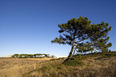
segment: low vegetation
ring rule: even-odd
[[[79,54],[72,57],[70,60],[66,61],[64,60],[67,58],[50,59],[49,60],[44,58],[45,59],[39,58],[34,58],[36,59],[30,58],[1,58],[0,61],[0,77],[116,77],[116,52],[102,52],[100,53],[89,54],[83,55],[79,55]]]
[[[10,56],[13,58],[41,58],[46,57],[51,58],[55,58],[57,56],[46,54],[14,54]]]
[[[80,55],[76,56],[78,55],[73,56],[70,60],[63,62],[65,59],[52,60],[52,61],[56,61],[57,63],[54,64],[56,65],[43,66],[42,68],[34,70],[35,71],[29,72],[27,75],[26,73],[24,77],[115,77],[116,75],[116,59],[115,61],[116,56],[116,52],[103,52],[105,53],[101,52],[103,53],[97,53],[84,55]],[[57,66],[56,64],[59,62],[59,63]],[[60,62],[62,61],[63,63]]]

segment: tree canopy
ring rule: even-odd
[[[76,52],[84,52],[96,50],[104,51],[108,51],[108,48],[112,46],[112,43],[107,43],[109,39],[108,34],[108,33],[111,29],[111,25],[110,28],[108,23],[101,22],[100,24],[91,24],[91,20],[90,22],[87,17],[78,17],[80,18],[76,18],[70,19],[67,23],[59,24],[58,23],[58,27],[61,29],[58,31],[60,34],[59,38],[56,37],[55,39],[51,41],[52,43],[67,44],[72,46],[68,58],[71,58],[72,54],[74,51],[74,49],[78,51]]]

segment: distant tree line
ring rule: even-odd
[[[15,58],[37,58],[44,57],[53,58],[57,58],[53,55],[50,56],[49,54],[14,54],[10,57]]]

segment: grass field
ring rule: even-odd
[[[38,68],[36,67],[41,67],[41,63],[45,62],[51,59],[52,58],[0,58],[0,77],[22,77],[24,74],[36,69]]]
[[[116,77],[116,52],[115,55],[107,54],[102,55],[100,54],[95,55],[79,56],[75,56],[73,60],[65,63],[63,63],[66,58],[53,59],[41,58],[23,58],[0,58],[0,77]],[[73,63],[70,63],[71,62]]]

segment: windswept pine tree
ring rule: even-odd
[[[67,60],[71,58],[73,54],[74,50],[78,49],[77,50],[77,52],[86,52],[95,50],[99,50],[103,52],[106,51],[108,51],[108,48],[112,46],[112,43],[107,43],[109,39],[108,35],[107,37],[109,31],[111,30],[111,25],[110,28],[108,23],[101,22],[100,24],[91,24],[91,20],[90,22],[87,17],[79,17],[81,18],[76,18],[70,19],[67,23],[59,24],[58,23],[58,27],[61,29],[58,31],[60,34],[59,38],[55,38],[55,39],[51,41],[52,43],[67,44],[71,46],[71,49]]]

